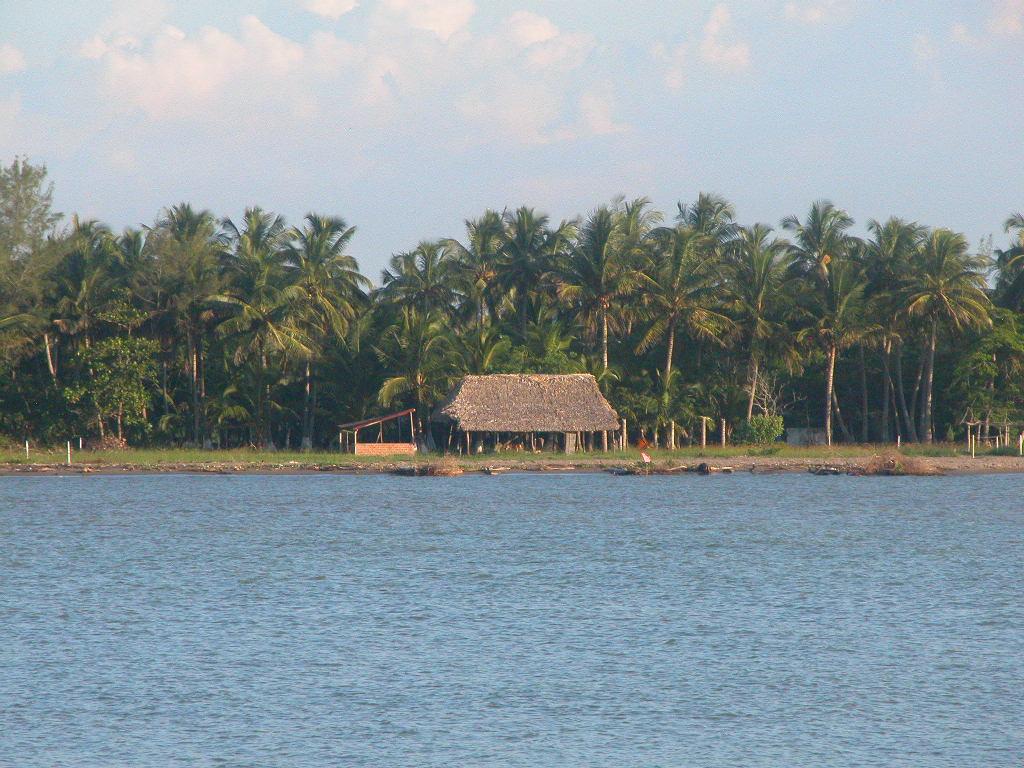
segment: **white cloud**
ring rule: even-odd
[[[681,44],[671,48],[661,43],[657,43],[652,49],[652,54],[655,59],[665,65],[663,80],[665,85],[670,91],[677,92],[683,88],[686,80],[686,63],[688,56],[687,45]]]
[[[312,13],[335,21],[339,19],[344,15],[354,10],[358,5],[357,0],[305,0],[303,7],[308,11]]]
[[[567,70],[578,68],[584,63],[594,46],[594,40],[591,35],[584,33],[562,33],[549,40],[531,47],[527,55],[527,60],[530,66],[538,70],[562,69]]]
[[[240,35],[236,37],[213,27],[204,27],[192,36],[172,26],[164,26],[143,50],[136,41],[121,39],[109,41],[97,37],[86,42],[81,49],[82,56],[98,59],[104,65],[104,82],[109,93],[126,104],[140,109],[152,118],[180,118],[202,113],[230,87],[244,81],[251,87],[246,97],[253,98],[260,82],[279,78],[294,70],[303,60],[305,54],[302,46],[275,33],[253,15],[242,18]]]
[[[818,25],[846,21],[852,13],[852,0],[818,0],[810,2],[806,1],[798,2],[787,2],[784,7],[784,13],[787,19],[810,25]]]
[[[728,42],[731,25],[731,15],[727,6],[720,4],[713,9],[704,29],[704,34],[699,46],[700,55],[705,62],[729,71],[739,71],[747,68],[750,63],[750,49],[746,42]]]
[[[397,15],[413,28],[431,32],[445,42],[466,26],[476,11],[475,3],[471,0],[382,0],[382,7]]]
[[[23,53],[16,47],[8,43],[0,44],[0,75],[12,73],[26,69],[26,61]]]
[[[584,92],[579,98],[580,126],[584,135],[601,136],[615,134],[624,132],[628,129],[626,125],[618,123],[614,118],[614,98],[609,85],[600,89]]]
[[[950,39],[957,44],[968,46],[974,46],[979,44],[980,42],[972,33],[966,24],[961,23],[955,23],[950,29]]]
[[[929,35],[923,33],[915,35],[913,43],[913,51],[916,61],[920,64],[925,64],[934,61],[937,56],[937,48]]]
[[[1024,0],[997,0],[993,12],[988,21],[987,27],[991,33],[1001,35],[1021,35],[1024,31]]]
[[[556,37],[559,33],[558,27],[547,18],[528,11],[518,11],[504,20],[509,35],[516,44],[524,48],[538,43],[542,43]]]

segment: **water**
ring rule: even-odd
[[[163,476],[0,479],[0,765],[21,768],[151,766],[1019,766],[1024,755],[1024,516],[1019,476],[885,479],[795,476],[616,478],[604,475],[423,478],[316,476]]]

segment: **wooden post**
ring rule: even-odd
[[[466,454],[468,457],[471,453],[471,434],[469,430],[465,431]]]
[[[670,420],[670,426],[668,442],[668,446],[667,446],[669,450],[675,450],[676,444],[676,424],[674,420]]]
[[[607,453],[608,450],[608,431],[603,429],[602,434],[602,450]]]
[[[67,443],[67,465],[70,466],[72,462],[71,442],[70,439]]]
[[[621,427],[620,450],[624,451],[627,449],[628,443],[627,422],[624,417],[621,421]]]
[[[416,432],[414,416],[412,410],[409,414],[410,432],[410,442],[415,445],[417,441],[416,440]]]
[[[720,430],[721,446],[724,447],[726,446],[726,420],[722,417],[720,425]]]
[[[706,448],[707,442],[707,417],[701,415],[701,447],[702,449]]]
[[[27,439],[25,442],[25,449],[26,459],[29,459],[29,442]]]
[[[1024,431],[1019,435],[1018,442],[1018,450],[1020,456],[1024,456]]]

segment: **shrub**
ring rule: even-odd
[[[738,427],[734,436],[735,442],[762,445],[770,445],[779,439],[784,431],[783,417],[779,415],[755,415]]]

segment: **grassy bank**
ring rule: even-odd
[[[302,452],[284,451],[169,449],[129,449],[121,451],[72,451],[72,464],[98,467],[127,465],[141,469],[171,466],[208,466],[252,468],[293,466],[297,468],[323,466],[360,468],[370,466],[439,461],[438,454],[421,454],[414,459],[405,456],[387,457],[356,456],[335,451]],[[894,445],[839,445],[828,448],[778,445],[765,448],[752,446],[696,447],[672,451],[648,450],[655,462],[717,461],[745,459],[768,460],[828,461],[847,459],[863,459],[894,451]],[[601,465],[636,462],[641,454],[637,449],[624,451],[598,452],[569,455],[558,453],[505,453],[450,457],[464,465],[495,465],[544,464]],[[0,464],[12,467],[23,465],[62,465],[66,463],[66,447],[30,450],[27,458],[23,448],[8,447],[0,451]],[[902,455],[917,457],[964,457],[965,453],[961,445],[940,444],[928,446],[912,445],[902,447]],[[1006,454],[987,451],[978,456]]]

